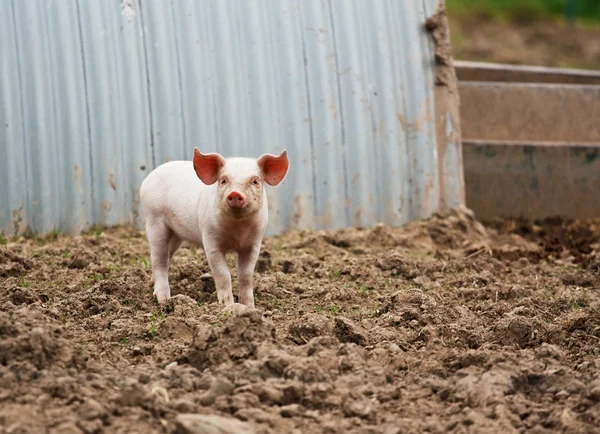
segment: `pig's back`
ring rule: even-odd
[[[198,221],[198,205],[201,195],[208,193],[208,187],[200,181],[195,172],[191,161],[172,161],[159,166],[149,174],[140,187],[140,199],[146,218],[159,219],[175,232],[178,236],[186,241],[197,244],[201,244],[201,236]]]

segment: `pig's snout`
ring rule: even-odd
[[[246,200],[245,196],[240,193],[236,191],[232,191],[227,197],[227,203],[230,208],[239,209],[243,208],[246,204]]]

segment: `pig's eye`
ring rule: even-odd
[[[259,183],[258,179],[254,179],[253,182],[254,185],[259,185]]]
[[[220,182],[221,185],[225,185],[227,183],[227,179],[226,178],[222,178]]]

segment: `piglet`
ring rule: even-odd
[[[146,231],[151,251],[152,281],[156,298],[160,304],[171,298],[167,271],[173,256],[183,241],[202,247],[206,255],[215,282],[218,302],[227,306],[234,304],[230,271],[226,259],[226,253],[237,252],[239,303],[254,308],[253,285],[253,273],[268,221],[268,207],[265,183],[271,186],[279,185],[287,174],[289,163],[286,150],[278,156],[265,154],[258,158],[224,158],[217,153],[203,154],[195,147],[192,165],[190,161],[173,161],[160,165],[147,176],[140,188],[141,203],[146,219]]]

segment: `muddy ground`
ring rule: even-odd
[[[0,433],[146,433],[197,432],[180,413],[226,416],[231,432],[289,433],[514,433],[596,433],[600,424],[600,225],[596,222],[547,221],[541,224],[501,221],[483,227],[466,209],[396,229],[383,226],[334,232],[297,232],[266,240],[255,277],[257,311],[230,314],[215,303],[216,297],[204,255],[187,245],[176,255],[170,274],[174,297],[167,308],[161,311],[151,297],[148,243],[139,231],[123,228],[93,231],[82,236],[19,240],[0,247]]]

